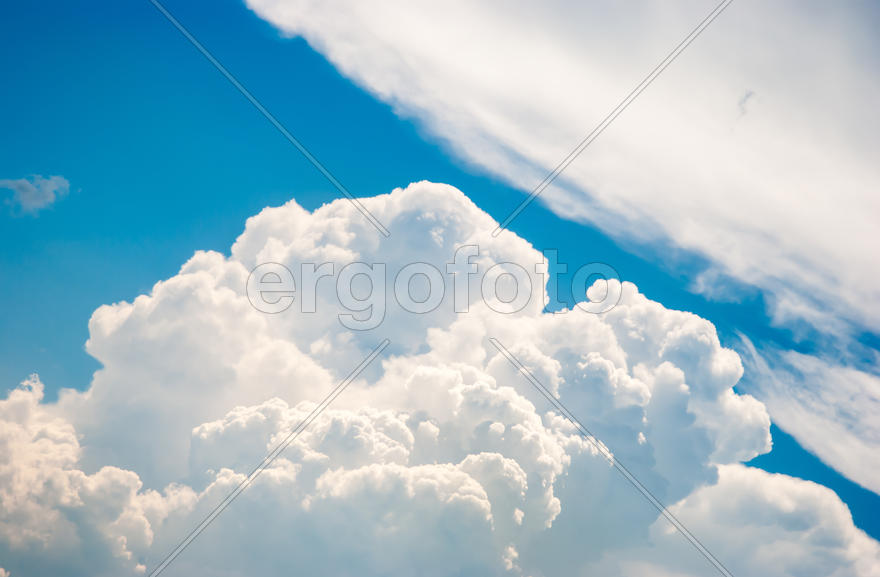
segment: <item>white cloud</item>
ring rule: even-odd
[[[35,175],[30,177],[13,180],[8,179],[0,180],[0,189],[7,189],[13,191],[13,197],[6,202],[26,213],[35,214],[69,193],[69,183],[64,177],[56,175],[47,178],[39,175]]]
[[[753,0],[737,0],[564,174],[562,186],[549,188],[542,197],[563,217],[590,221],[628,241],[664,239],[709,258],[722,273],[769,291],[779,318],[844,319],[876,326],[880,320],[880,287],[870,251],[852,249],[874,244],[880,208],[874,193],[880,178],[873,156],[880,120],[873,103],[880,93],[877,77],[877,40],[864,7],[788,1],[771,5]],[[465,2],[432,3],[395,1],[379,5],[351,1],[248,0],[251,9],[286,33],[304,37],[347,75],[405,114],[419,119],[458,154],[525,190],[531,190],[716,3],[691,1],[674,4],[648,0],[624,6],[567,2],[474,4]]]
[[[733,299],[751,286],[763,291],[775,323],[799,330],[807,325],[830,341],[820,362],[845,365],[851,335],[880,326],[880,280],[873,248],[878,242],[880,167],[874,158],[880,132],[877,15],[873,5],[818,2],[736,0],[540,197],[561,217],[593,223],[631,247],[664,255],[665,247],[688,250],[710,263],[690,287],[712,298]],[[379,4],[350,1],[247,0],[253,11],[286,34],[302,36],[346,75],[406,116],[416,119],[460,157],[528,192],[717,4],[712,1],[665,2],[644,0],[635,3],[510,2],[498,3],[390,1]],[[805,404],[788,406],[779,395],[768,404],[781,422],[794,423],[791,414],[806,409]],[[826,450],[819,453],[829,464],[850,476],[860,451],[841,458]],[[848,402],[818,380],[812,390],[840,414]],[[829,438],[817,431],[795,426],[791,430],[802,444],[814,450]],[[846,432],[850,438],[869,425],[862,422]],[[862,444],[877,453],[878,444]]]
[[[340,575],[548,575],[593,572],[623,576],[638,562],[657,575],[689,571],[696,552],[670,554],[656,513],[569,423],[551,411],[487,340],[497,337],[567,404],[660,500],[676,504],[679,517],[727,561],[750,572],[762,558],[749,555],[772,536],[785,552],[762,575],[790,575],[810,556],[837,563],[842,575],[873,575],[880,563],[877,544],[855,528],[844,505],[831,493],[800,480],[739,471],[737,463],[769,449],[769,419],[761,402],[732,390],[743,372],[738,355],[720,345],[713,325],[691,314],[666,309],[623,282],[621,304],[607,314],[543,314],[536,305],[512,315],[497,314],[473,296],[469,313],[451,313],[452,290],[436,313],[415,317],[389,303],[385,322],[374,331],[348,331],[337,321],[333,283],[319,286],[317,313],[258,314],[245,296],[247,270],[265,258],[291,265],[309,259],[385,261],[391,274],[404,263],[421,259],[441,268],[461,243],[479,243],[484,264],[509,260],[530,269],[541,255],[510,232],[492,240],[488,217],[450,186],[421,183],[363,201],[400,240],[384,243],[348,202],[339,200],[309,214],[292,202],[252,218],[229,256],[198,252],[177,274],[131,302],[101,307],[92,317],[88,350],[104,364],[87,392],[65,391],[56,404],[41,404],[42,386],[35,377],[0,403],[0,554],[12,575],[137,575],[156,565],[251,469],[382,336],[394,341],[393,354],[364,373],[171,566],[168,575],[277,575],[296,571]],[[756,492],[770,503],[759,509],[754,541],[740,517],[728,522],[725,507],[754,501]]]
[[[105,465],[89,474],[78,468],[81,449],[76,431],[72,425],[40,403],[43,396],[43,385],[34,375],[0,402],[0,445],[4,449],[0,464],[0,554],[12,575],[115,575],[136,573],[138,569],[137,556],[143,556],[153,538],[152,529],[174,508],[185,508],[195,497],[188,488],[169,486],[163,495],[144,489],[136,473]]]
[[[716,555],[725,559],[728,569],[735,575],[764,575],[783,567],[787,575],[821,575],[825,576],[880,575],[880,567],[877,563],[878,543],[852,526],[850,513],[831,490],[817,484],[738,465],[726,465],[719,468],[719,482],[715,485],[700,489],[672,508],[674,514],[686,522],[692,531],[707,536],[704,542]],[[664,524],[658,523],[651,529],[657,545],[664,548],[667,555],[684,560],[691,566],[693,575],[705,574],[705,567],[691,561],[687,545]],[[715,531],[724,526],[723,537]]]
[[[772,412],[776,423],[801,441],[807,449],[860,485],[876,493],[880,493],[880,423],[876,417],[880,412],[880,377],[848,367],[828,363],[816,357],[789,351],[764,351],[763,356],[746,340],[747,359],[752,375],[745,381],[746,389],[759,396]]]

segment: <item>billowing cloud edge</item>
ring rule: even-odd
[[[393,271],[417,258],[442,267],[462,243],[478,244],[485,266],[513,262],[532,272],[541,254],[511,233],[492,239],[492,220],[452,187],[425,182],[363,201],[403,242],[385,246],[350,204],[339,200],[310,213],[292,202],[254,216],[228,256],[198,252],[173,276],[131,302],[100,307],[91,318],[88,349],[103,365],[86,392],[64,391],[56,403],[42,403],[43,384],[34,376],[0,402],[0,436],[7,458],[0,461],[0,546],[5,569],[12,574],[120,575],[145,573],[248,473],[252,464],[291,429],[382,334],[398,344],[390,356],[359,378],[174,565],[185,574],[275,574],[291,567],[342,574],[454,574],[471,570],[486,574],[539,575],[602,569],[608,574],[705,574],[697,553],[677,551],[657,515],[571,425],[548,408],[486,339],[497,338],[586,423],[604,443],[738,574],[790,574],[807,561],[830,575],[876,575],[878,544],[854,527],[844,504],[829,490],[797,479],[755,471],[739,463],[769,449],[769,419],[761,402],[732,390],[744,371],[737,354],[721,346],[712,324],[690,313],[668,310],[623,282],[621,304],[601,316],[584,313],[545,314],[538,305],[511,315],[498,314],[475,297],[466,315],[440,307],[436,313],[412,318],[391,307],[378,331],[349,332],[337,322],[333,288],[317,294],[318,313],[267,315],[252,308],[245,293],[248,271],[261,262],[383,262]]]

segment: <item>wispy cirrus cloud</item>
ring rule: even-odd
[[[0,179],[0,189],[6,189],[12,191],[12,197],[7,199],[7,203],[12,205],[14,209],[22,213],[35,215],[69,193],[70,185],[67,179],[59,175],[46,177],[39,175],[33,175],[29,177],[14,179]]]
[[[766,347],[759,352],[750,340],[741,335],[744,342],[744,359],[749,375],[741,384],[741,389],[758,396],[771,412],[776,423],[799,440],[804,447],[863,487],[880,494],[880,423],[876,417],[880,412],[880,376],[838,363],[829,362],[816,356]]]
[[[676,61],[539,197],[562,217],[592,223],[627,243],[679,247],[706,259],[720,283],[726,276],[761,288],[778,323],[803,321],[844,333],[849,323],[880,325],[880,280],[870,251],[857,249],[876,241],[880,207],[876,194],[880,176],[874,157],[880,118],[873,104],[880,93],[878,43],[870,24],[875,16],[871,7],[788,1],[768,5],[754,0],[737,0]],[[352,1],[247,0],[252,10],[286,34],[301,36],[350,78],[394,106],[399,114],[416,119],[458,155],[528,192],[712,9],[714,2],[667,3],[649,0],[626,4],[552,2],[499,4],[388,2],[382,9]]]

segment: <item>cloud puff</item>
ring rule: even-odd
[[[703,542],[726,561],[733,575],[760,575],[770,573],[783,566],[789,575],[880,575],[880,567],[877,563],[878,543],[853,527],[849,512],[832,491],[820,485],[739,465],[727,465],[719,468],[718,484],[700,489],[671,509],[680,518],[693,520],[689,528],[699,534],[707,534],[709,539]],[[652,529],[657,545],[664,548],[667,555],[688,560],[686,545],[662,523],[656,523]],[[705,574],[705,568],[688,561],[694,575]],[[722,526],[726,528],[723,538],[716,536],[713,529]]]
[[[0,180],[0,189],[7,189],[13,191],[13,197],[6,201],[24,213],[35,214],[69,193],[69,183],[64,177],[56,175],[47,178],[39,175],[35,175],[30,177],[13,180],[8,179]]]
[[[3,448],[0,464],[0,550],[7,570],[13,575],[116,575],[142,572],[143,566],[137,563],[135,555],[143,556],[153,536],[152,529],[171,509],[184,508],[194,497],[190,489],[169,486],[163,495],[142,489],[142,483],[134,472],[107,465],[89,474],[78,468],[81,449],[76,431],[70,423],[40,404],[43,394],[43,384],[34,375],[0,402],[0,444]]]
[[[336,201],[309,214],[293,202],[252,217],[228,256],[198,252],[173,276],[131,302],[100,307],[91,320],[88,350],[103,363],[87,392],[63,391],[56,404],[41,403],[42,385],[34,377],[0,403],[0,474],[0,550],[10,574],[135,575],[155,566],[382,337],[394,342],[390,355],[363,373],[168,569],[170,575],[281,575],[294,571],[340,575],[546,575],[599,572],[610,575],[684,574],[705,561],[694,551],[676,552],[657,514],[593,446],[545,403],[488,341],[497,337],[550,388],[644,484],[732,566],[753,571],[771,534],[784,552],[762,575],[796,574],[804,558],[815,556],[851,575],[871,575],[880,564],[876,543],[854,527],[845,506],[829,491],[790,477],[755,474],[737,463],[769,450],[769,418],[761,402],[732,390],[744,371],[738,355],[722,347],[711,322],[648,300],[631,283],[622,283],[620,305],[601,316],[579,310],[547,315],[537,303],[514,314],[497,313],[472,290],[468,313],[454,313],[454,289],[433,314],[415,316],[389,302],[383,324],[370,331],[349,331],[339,321],[335,282],[319,284],[313,314],[294,307],[272,316],[254,310],[246,293],[248,270],[268,259],[295,269],[299,262],[333,262],[337,272],[350,260],[387,263],[389,274],[418,259],[442,269],[462,243],[479,244],[481,263],[534,270],[542,255],[511,233],[492,239],[493,222],[455,188],[424,182],[361,201],[391,229],[393,241],[383,241],[348,201]],[[756,512],[754,538],[726,509],[739,503],[748,510],[758,495],[769,503]],[[539,304],[546,298],[539,267],[533,278]]]
[[[880,172],[871,152],[879,147],[880,115],[874,103],[880,93],[878,45],[873,7],[787,0],[770,5],[754,0],[737,0],[542,194],[542,201],[563,218],[591,222],[628,245],[656,251],[661,259],[669,246],[689,251],[710,264],[691,287],[713,298],[729,298],[751,285],[762,290],[776,323],[794,328],[812,327],[827,342],[820,362],[846,365],[847,347],[860,347],[850,336],[880,326],[880,282],[874,256],[880,210],[876,194]],[[461,158],[528,192],[710,11],[712,4],[647,0],[626,4],[519,1],[487,4],[392,1],[381,6],[354,1],[247,0],[253,11],[288,35],[302,36],[347,76],[393,106],[400,115],[416,119]],[[805,385],[841,414],[847,403],[819,379]],[[819,456],[846,475],[853,475],[854,453],[845,458],[824,450]],[[792,431],[804,446],[815,448],[829,437],[795,426]],[[782,422],[805,406],[784,407],[779,395],[769,405]],[[870,425],[862,423],[849,436]]]

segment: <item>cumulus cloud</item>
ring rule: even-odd
[[[170,575],[281,575],[295,571],[341,575],[424,575],[706,574],[696,551],[678,551],[661,518],[586,439],[546,404],[488,341],[497,338],[548,386],[657,497],[674,506],[677,516],[740,574],[787,575],[799,573],[805,558],[848,575],[875,575],[880,563],[876,542],[854,527],[846,507],[829,491],[797,479],[754,472],[738,464],[770,449],[769,418],[761,402],[733,390],[744,372],[738,354],[721,346],[712,324],[692,314],[664,308],[624,281],[619,306],[599,316],[576,309],[559,314],[543,313],[542,255],[512,233],[490,237],[494,222],[453,187],[424,182],[361,201],[389,227],[396,241],[383,241],[348,201],[337,201],[309,213],[292,201],[251,218],[229,255],[197,252],[176,274],[134,300],[101,307],[92,316],[88,349],[102,364],[88,391],[62,391],[56,404],[42,403],[42,384],[34,376],[0,403],[0,553],[11,575],[138,575],[155,566],[315,405],[383,337],[392,340],[391,354],[362,374],[168,569]],[[386,262],[389,276],[416,259],[443,270],[461,244],[478,244],[481,265],[522,266],[539,289],[533,303],[512,314],[500,314],[483,301],[475,278],[467,312],[455,314],[453,276],[442,303],[432,314],[415,315],[389,301],[382,325],[367,331],[352,331],[341,325],[334,278],[317,286],[315,313],[293,306],[275,315],[252,308],[246,293],[248,270],[269,259],[297,271],[300,262],[331,262],[337,272],[350,261]],[[758,573],[771,541],[783,552]]]
[[[24,213],[35,214],[54,203],[54,202],[69,193],[69,183],[64,177],[56,175],[47,178],[39,175],[35,175],[30,177],[13,180],[8,179],[0,180],[0,189],[7,189],[13,192],[13,197],[6,202]]]
[[[880,207],[877,199],[880,171],[871,152],[878,148],[880,83],[875,9],[869,5],[786,1],[769,4],[752,0],[736,0],[540,197],[560,217],[590,222],[638,250],[680,254],[682,248],[710,264],[690,287],[712,298],[734,299],[750,286],[762,290],[776,324],[833,336],[819,362],[845,365],[851,335],[880,326],[880,277],[874,262]],[[485,3],[391,1],[380,5],[354,1],[247,0],[252,10],[287,35],[302,36],[347,76],[395,108],[400,115],[416,119],[461,158],[528,192],[717,4],[702,2],[571,3],[566,1]],[[821,381],[811,381],[812,392],[844,411],[846,403]],[[800,427],[792,431],[803,445],[814,448],[828,438]],[[853,469],[844,460],[825,450],[820,456],[846,475]],[[781,420],[799,407],[783,407],[781,397],[768,404]]]
[[[760,575],[774,572],[774,567],[784,567],[787,575],[880,575],[880,567],[877,563],[878,543],[852,527],[850,513],[832,491],[820,485],[739,465],[726,465],[719,468],[718,484],[700,489],[671,509],[678,516],[693,520],[690,528],[698,534],[709,534],[707,544],[715,553],[728,561],[728,568],[736,575]],[[651,527],[657,545],[664,548],[667,554],[686,559],[693,575],[704,574],[704,569],[689,559],[680,539],[660,522]],[[725,526],[724,538],[716,538],[711,528]]]
[[[134,472],[111,466],[104,466],[89,474],[78,467],[81,448],[76,430],[70,423],[41,404],[44,386],[35,375],[0,401],[0,444],[3,448],[0,470],[2,485],[0,492],[0,549],[7,571],[14,575],[116,575],[142,572],[144,567],[135,560],[135,555],[143,556],[152,538],[151,527],[156,524],[173,508],[186,508],[187,502],[192,500],[191,490],[169,486],[164,495],[151,491],[142,491],[142,483]]]

